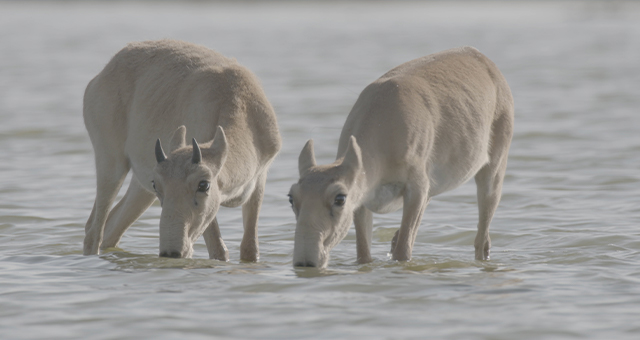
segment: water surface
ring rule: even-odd
[[[623,2],[517,2],[316,3],[204,3],[0,2],[0,312],[0,338],[9,339],[261,338],[488,339],[636,339],[640,334],[640,95],[640,5]],[[99,256],[82,256],[82,240],[95,193],[93,152],[81,118],[83,87],[127,41],[172,38],[200,43],[238,60],[257,74],[277,113],[285,146],[271,168],[260,224],[260,263],[239,263],[239,245],[242,234],[240,209],[222,209],[218,220],[232,260],[227,263],[209,260],[203,240],[198,241],[193,259],[158,259],[159,205],[155,204],[126,233],[119,248]],[[356,265],[354,231],[332,252],[328,270],[292,269],[294,218],[285,196],[297,177],[297,156],[307,139],[314,138],[319,163],[333,161],[342,124],[361,89],[392,67],[423,55],[462,45],[475,46],[496,62],[511,85],[516,105],[516,124],[502,200],[491,227],[492,259],[486,263],[472,260],[477,212],[474,181],[433,199],[425,213],[410,263],[394,263],[387,256],[391,238],[400,222],[401,214],[374,215],[373,264]]]

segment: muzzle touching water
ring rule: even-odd
[[[176,251],[161,251],[159,255],[160,257],[177,258],[182,258],[182,254],[180,252]]]
[[[190,258],[193,252],[192,246],[194,245],[189,235],[189,225],[180,220],[176,223],[166,222],[171,220],[165,216],[161,216],[159,242],[159,257],[178,258]],[[166,213],[163,209],[163,215]]]
[[[294,267],[325,267],[327,262],[327,250],[323,247],[320,235],[316,233],[310,233],[302,231],[301,232],[297,231],[295,237],[293,263]]]
[[[294,267],[316,267],[316,265],[314,262],[310,261],[302,261],[294,263]]]

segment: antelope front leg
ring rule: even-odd
[[[259,258],[259,249],[257,229],[258,229],[258,219],[264,194],[264,190],[266,179],[266,173],[261,175],[257,181],[256,186],[249,200],[242,207],[244,229],[244,233],[240,248],[240,258],[242,261],[257,262]]]
[[[401,261],[409,261],[411,258],[412,250],[416,235],[425,209],[429,201],[428,196],[428,182],[426,179],[418,183],[408,183],[404,196],[403,213],[400,229],[396,233],[392,241],[392,248],[391,250],[392,260]]]
[[[129,187],[125,195],[109,213],[105,226],[103,241],[101,245],[101,249],[105,249],[117,246],[125,231],[141,216],[143,212],[147,210],[155,200],[156,196],[146,191],[140,184],[135,175],[131,180]]]
[[[358,263],[362,264],[372,262],[372,258],[370,253],[370,249],[372,240],[372,212],[367,209],[363,206],[362,206],[354,212],[354,221],[356,232],[357,257]]]
[[[206,244],[210,259],[228,262],[229,260],[228,250],[221,236],[218,223],[216,217],[203,233],[203,236]]]

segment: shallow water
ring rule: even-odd
[[[146,3],[0,2],[0,325],[1,339],[259,338],[264,339],[298,338],[453,339],[636,339],[640,334],[640,119],[640,5],[622,2],[516,2],[336,3]],[[203,240],[197,243],[193,260],[157,258],[159,206],[154,204],[126,233],[119,248],[99,256],[81,256],[85,225],[96,193],[92,149],[81,118],[81,98],[87,82],[129,41],[169,37],[199,43],[234,57],[258,75],[277,113],[285,146],[271,168],[260,224],[260,263],[240,263],[241,209],[222,209],[218,219],[232,259],[227,263],[209,260]],[[400,213],[374,216],[373,264],[356,265],[354,231],[333,250],[328,270],[292,269],[294,217],[285,198],[291,184],[297,180],[297,157],[306,140],[313,137],[319,163],[332,162],[343,122],[361,89],[395,65],[430,53],[462,45],[474,45],[498,64],[512,87],[516,105],[516,126],[502,200],[491,227],[492,259],[486,263],[472,260],[477,212],[474,182],[433,199],[425,214],[410,263],[393,263],[387,256],[391,237],[400,223]]]

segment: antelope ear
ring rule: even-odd
[[[310,168],[316,165],[316,162],[314,154],[313,141],[312,139],[309,139],[303,148],[299,156],[299,160],[298,164],[299,168],[299,175],[301,176]]]
[[[186,146],[186,128],[183,124],[175,130],[170,140],[170,152],[172,152],[178,149],[182,148]]]
[[[358,173],[361,172],[363,167],[361,150],[354,136],[351,136],[347,148],[346,152],[341,165],[346,171],[347,182],[352,183]]]
[[[226,136],[222,127],[218,126],[211,146],[209,149],[210,153],[214,156],[209,160],[217,167],[218,171],[222,168],[226,160],[228,151],[228,145],[227,141]]]

